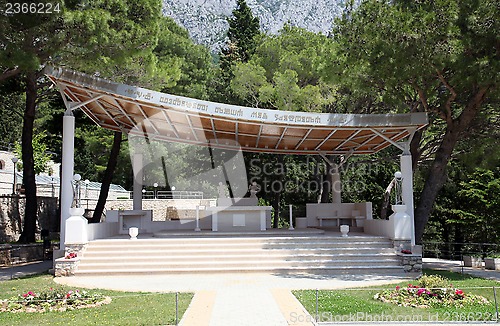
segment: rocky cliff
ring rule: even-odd
[[[331,28],[333,20],[336,16],[340,15],[344,7],[344,0],[247,0],[247,4],[252,10],[253,14],[259,18],[262,30],[269,33],[277,33],[287,21],[292,25],[302,27],[311,31],[327,33]],[[236,5],[236,0],[163,0],[163,14],[171,17],[179,24],[187,29],[193,39],[202,44],[209,46],[213,51],[217,51],[223,43],[228,27],[226,19],[232,12]]]

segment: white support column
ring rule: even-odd
[[[218,231],[218,216],[217,211],[213,211],[212,216],[212,231]]]
[[[414,213],[413,183],[412,158],[410,151],[404,151],[401,157],[400,161],[402,177],[402,196],[403,202],[406,206],[406,212],[411,218],[411,246],[415,245],[415,236]]]
[[[62,171],[60,188],[61,186],[61,195],[60,204],[61,210],[60,251],[65,249],[66,220],[70,217],[70,210],[73,199],[73,190],[72,183],[74,172],[74,143],[75,123],[75,119],[71,112],[67,111],[63,118],[63,130],[62,153]]]
[[[133,210],[142,210],[142,201],[143,173],[143,153],[134,153],[133,160],[133,169],[134,173],[133,188]]]
[[[332,194],[332,203],[341,203],[341,196],[342,186],[340,174],[338,171],[338,168],[336,168],[334,173],[332,173],[332,190],[331,188]]]

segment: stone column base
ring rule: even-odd
[[[82,255],[86,248],[86,244],[65,244],[65,253],[63,257],[55,259],[54,264],[54,275],[57,277],[64,277],[71,276],[75,275],[75,271],[79,268],[78,267]],[[68,258],[72,254],[76,255],[72,258]]]
[[[405,272],[410,273],[422,273],[422,256],[417,254],[408,254],[398,253],[397,255],[399,259],[400,265],[403,266]]]

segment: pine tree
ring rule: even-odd
[[[229,18],[228,19],[229,26],[227,47],[222,52],[230,57],[243,62],[247,62],[255,49],[255,38],[259,33],[259,19],[253,16],[252,12],[244,0],[237,0],[237,7],[232,13],[233,17]]]
[[[256,45],[256,38],[260,33],[259,29],[260,27],[258,18],[253,16],[251,9],[247,5],[245,0],[237,0],[237,5],[232,14],[227,20],[229,24],[229,29],[227,35],[228,38],[225,45],[220,54],[220,65],[219,76],[215,80],[215,94],[212,95],[212,99],[218,101],[235,104],[241,104],[239,99],[232,95],[229,85],[234,76],[232,70],[235,63],[240,62],[247,62],[255,51]]]
[[[247,62],[252,54],[254,53],[256,45],[255,39],[258,34],[259,36],[259,19],[253,16],[252,12],[244,0],[237,0],[237,7],[232,13],[232,17],[228,18],[229,28],[227,35],[228,37],[225,48],[221,52],[220,66],[224,76],[227,77],[224,79],[230,80],[232,76],[230,72],[233,64],[237,62]]]

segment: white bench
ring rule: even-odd
[[[365,219],[365,216],[360,215],[360,211],[354,210],[351,212],[352,216],[319,216],[315,217],[319,220],[319,226],[322,227],[323,225],[323,220],[336,220],[336,226],[340,226],[340,220],[344,219],[348,219],[351,220],[351,226],[358,226],[358,220],[363,219]]]

